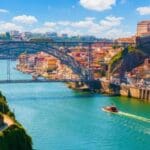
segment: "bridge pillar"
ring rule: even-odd
[[[88,80],[90,80],[88,81],[93,80],[93,70],[92,66],[93,58],[92,51],[92,47],[91,43],[88,43]]]
[[[9,49],[8,53],[9,53],[7,61],[7,80],[10,81],[10,70],[11,66],[10,68],[11,62],[10,63],[11,59],[11,54]]]

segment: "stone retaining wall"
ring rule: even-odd
[[[150,101],[150,89],[144,88],[132,87],[128,85],[120,85],[122,86],[114,84],[113,84],[108,81],[104,82],[106,81],[101,81],[100,84],[101,84],[101,88],[100,91],[108,94],[114,95],[118,95],[130,97],[136,98],[138,99]]]

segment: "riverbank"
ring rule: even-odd
[[[114,84],[108,81],[100,81],[100,92],[108,94],[114,96],[123,96],[131,98],[135,98],[139,100],[146,101],[150,102],[150,89],[146,88],[141,88],[133,86],[127,84],[123,84],[119,85],[118,84]]]
[[[0,93],[0,111],[2,119],[1,118],[0,131],[0,150],[32,150],[32,140],[30,136],[26,133],[26,131],[20,123],[15,119],[15,115],[14,114],[10,109],[8,105],[5,97]]]
[[[115,84],[110,82],[110,80],[103,80],[99,79],[101,80],[97,80],[90,82],[86,83],[82,82],[68,82],[67,85],[70,88],[77,91],[90,91],[100,93],[108,94],[114,96],[124,96],[138,99],[143,100],[150,101],[150,89],[146,88],[146,87],[144,88],[136,87],[136,85],[119,84]],[[32,69],[26,69],[29,68],[25,65],[27,64],[20,65],[22,64],[18,64],[16,68],[17,68],[17,70],[23,73],[29,74],[32,75],[32,79],[34,80],[38,78],[38,77],[42,77],[46,79],[55,79],[55,77],[53,78],[54,77],[49,78],[48,75],[47,73],[47,75],[42,72],[39,74],[37,74],[37,72],[33,66]]]
[[[86,84],[82,83],[75,83],[71,82],[67,83],[67,86],[72,89],[74,90],[81,91],[90,91],[98,93],[107,94],[113,96],[123,96],[131,98],[135,98],[141,100],[147,101],[150,102],[150,89],[144,88],[140,88],[124,84],[122,85],[113,84],[108,81],[98,81],[94,84],[91,90]]]

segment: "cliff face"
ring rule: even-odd
[[[32,150],[32,142],[31,137],[27,134],[25,130],[22,126],[23,125],[19,124],[15,118],[14,114],[11,112],[9,108],[5,97],[0,93],[0,112],[8,122],[8,123],[3,122],[5,123],[5,127],[2,126],[0,127],[4,129],[0,129],[0,150]]]
[[[149,57],[149,54],[144,52],[143,50],[138,48],[128,47],[129,48],[125,48],[122,52],[119,53],[115,56],[113,58],[110,63],[110,74],[119,73],[121,77],[123,77],[126,71],[130,71],[134,68],[142,64],[143,63],[144,63],[145,58]]]
[[[150,35],[148,36],[142,37],[138,37],[136,41],[137,45],[137,46],[141,51],[150,56]]]

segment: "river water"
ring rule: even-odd
[[[8,101],[10,108],[15,112],[17,120],[21,122],[31,136],[32,136],[34,148],[38,150],[113,150],[150,150],[150,103],[142,102],[133,99],[121,97],[110,97],[105,95],[76,92],[70,89],[63,83],[27,83],[25,84],[1,84],[0,89],[6,97]],[[110,114],[102,111],[101,108],[104,106],[114,103],[121,111],[118,115],[116,114]],[[30,76],[21,73],[13,69],[16,63],[15,61],[11,63],[11,77],[16,79],[27,78],[31,78]],[[6,66],[7,60],[1,60],[0,63],[1,72],[0,73],[0,79],[6,78],[6,73],[7,71]]]

